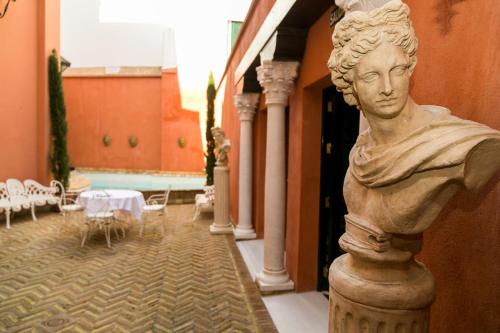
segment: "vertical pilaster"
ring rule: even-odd
[[[234,102],[240,116],[240,152],[239,175],[239,195],[238,224],[234,231],[235,239],[252,239],[256,238],[255,230],[252,225],[252,167],[253,163],[252,158],[252,125],[259,97],[259,94],[243,93],[234,96]]]
[[[293,282],[290,278],[284,264],[285,238],[286,194],[286,166],[285,109],[288,104],[288,98],[296,77],[299,63],[295,62],[264,61],[262,65],[257,68],[258,79],[263,89],[266,98],[267,114],[266,163],[265,179],[264,236],[264,270],[257,275],[256,281],[262,291],[289,290],[294,288]]]

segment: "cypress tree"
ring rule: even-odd
[[[63,92],[61,72],[59,68],[59,59],[57,55],[56,50],[52,50],[52,53],[49,57],[48,71],[49,87],[50,114],[51,122],[51,153],[50,158],[51,170],[54,178],[62,183],[66,189],[69,184],[70,164],[66,141],[67,135],[66,111]]]
[[[216,91],[215,84],[212,72],[210,72],[207,90],[207,108],[206,131],[206,136],[207,150],[205,155],[206,159],[206,164],[205,169],[207,177],[206,180],[206,185],[213,185],[213,177],[215,164],[216,160],[214,152],[215,146],[215,142],[211,132],[211,128],[214,127],[214,103]]]

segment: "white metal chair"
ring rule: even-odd
[[[113,215],[113,208],[108,200],[102,200],[102,203],[95,212],[85,214],[87,215],[86,224],[87,228],[82,232],[82,236],[81,247],[83,247],[87,239],[90,239],[92,232],[97,228],[103,230],[104,232],[108,248],[111,248],[111,241],[110,232],[112,223]]]
[[[139,235],[142,237],[145,229],[146,218],[149,218],[153,215],[159,216],[163,216],[162,221],[160,221],[160,227],[162,238],[165,233],[165,227],[167,212],[167,206],[169,195],[171,190],[171,186],[169,186],[168,190],[161,194],[156,194],[151,196],[147,199],[146,204],[143,209],[143,215],[141,219],[141,223]]]
[[[113,228],[115,235],[117,239],[120,239],[118,232],[118,229],[120,229],[122,233],[122,237],[125,238],[125,229],[129,227],[131,223],[130,218],[130,212],[125,210],[117,209],[113,211],[113,216],[111,222],[111,227]]]
[[[25,193],[31,203],[31,207],[33,219],[36,220],[35,211],[35,206],[42,206],[48,204],[52,205],[56,204],[59,205],[61,198],[56,195],[57,191],[57,187],[52,186],[50,187],[45,186],[31,179],[24,180],[24,185]]]
[[[58,205],[60,212],[63,216],[64,225],[62,226],[67,226],[68,220],[67,222],[67,217],[73,215],[79,215],[78,223],[79,223],[80,228],[83,223],[82,219],[84,207],[76,202],[75,199],[69,197],[65,191],[63,184],[56,180],[50,182],[51,188],[55,189],[55,193],[59,193]]]
[[[204,186],[204,194],[197,194],[195,197],[195,212],[192,220],[195,221],[199,217],[202,212],[214,212],[215,196],[215,186]]]
[[[34,203],[29,199],[24,186],[19,180],[10,178],[6,182],[6,186],[9,197],[10,202],[13,208],[15,207],[14,211],[19,211],[24,208],[27,209],[31,208],[32,219],[36,222],[36,218],[34,210]]]

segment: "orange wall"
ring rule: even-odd
[[[71,163],[77,167],[128,169],[160,169],[160,115],[161,111],[160,96],[161,81],[159,77],[64,77],[64,90],[67,109],[68,131],[68,144]],[[131,135],[138,137],[138,145],[134,148],[130,147],[128,140]],[[104,135],[109,135],[112,141],[108,147],[104,146],[102,139]]]
[[[500,115],[497,110],[500,103],[500,19],[500,1],[426,1],[408,0],[415,28],[420,42],[417,67],[413,80],[412,95],[418,103],[443,105],[451,109],[452,113],[461,117],[484,123],[496,129],[500,129]],[[497,332],[500,327],[500,264],[500,183],[498,174],[479,195],[462,192],[453,199],[440,217],[424,235],[424,247],[420,258],[431,270],[436,280],[437,298],[431,310],[431,332]]]
[[[231,144],[231,149],[229,153],[230,183],[229,181],[230,204],[230,216],[231,220],[234,224],[238,224],[239,209],[238,205],[239,181],[239,157],[240,119],[239,114],[233,103],[234,96],[237,92],[232,85],[234,81],[234,70],[231,69],[227,76],[228,81],[231,85],[226,85],[226,89],[224,92],[224,99],[222,107],[223,111],[222,116],[222,128],[225,132],[226,137],[230,138]],[[251,216],[254,221],[256,216]]]
[[[258,238],[263,238],[264,232],[264,201],[265,185],[266,145],[267,123],[267,111],[265,108],[263,95],[261,95],[260,105],[259,110],[254,117],[253,130],[253,178],[252,207],[252,215],[256,232]],[[233,145],[237,145],[236,141]]]
[[[309,29],[305,52],[301,64],[295,90],[290,99],[288,170],[286,251],[286,258],[287,270],[295,283],[297,291],[316,290],[317,278],[319,225],[319,204],[321,153],[321,145],[322,89],[332,85],[329,79],[329,72],[326,65],[331,49],[330,43],[332,31],[328,26],[331,10],[327,10]]]
[[[240,132],[239,115],[233,103],[233,96],[238,93],[234,80],[234,73],[249,46],[276,0],[255,0],[252,4],[247,17],[226,67],[225,78],[227,82],[224,91],[217,91],[217,99],[223,95],[222,118],[221,126],[224,130],[226,135],[232,141],[232,147],[229,154],[230,168],[230,215],[233,222],[237,224],[238,212],[238,181],[239,159],[239,140]],[[257,197],[253,204],[256,210],[253,215],[253,223],[260,238],[263,234],[263,198],[259,201]],[[254,142],[258,142],[262,143],[262,138],[260,138],[260,132],[264,135],[263,139],[265,143],[265,131],[262,127],[266,126],[264,118],[257,114],[254,120]],[[256,194],[263,190],[264,181],[263,164],[264,160],[257,161],[254,155],[254,164],[255,172],[262,172],[262,176],[253,181],[259,182],[257,189],[254,186],[254,199]],[[257,147],[254,143],[254,151],[262,154],[262,144]],[[265,145],[264,147],[264,157],[265,155]]]
[[[199,172],[204,172],[204,165],[200,126],[199,121],[199,113],[184,109],[182,109],[179,83],[176,69],[169,69],[162,72],[161,95],[161,103],[162,107],[161,120],[162,125],[161,134],[161,169],[168,171]],[[185,147],[180,147],[177,140],[181,137],[185,137]]]
[[[38,180],[44,183],[48,183],[51,178],[52,178],[48,161],[50,157],[50,115],[48,89],[48,58],[54,48],[59,56],[60,34],[60,0],[40,0],[38,3],[38,56],[38,101],[37,122],[38,126],[37,133],[38,168],[37,172]]]
[[[0,181],[13,177],[21,179],[32,178],[42,182],[48,182],[49,122],[47,72],[47,66],[48,56],[53,48],[59,49],[59,0],[47,1],[24,1],[12,2],[5,17],[0,20],[0,39],[3,45],[0,60],[1,85],[0,94],[0,123],[2,127],[0,134],[0,141],[3,142],[0,162]]]
[[[182,109],[177,72],[175,69],[164,71],[161,76],[64,76],[64,86],[69,128],[68,141],[71,163],[76,167],[142,170],[155,170],[193,172],[203,172],[204,165],[198,113]],[[139,144],[132,149],[128,142],[130,136],[136,136]],[[110,135],[112,142],[108,147],[104,146],[102,140],[104,135]],[[181,135],[186,138],[186,145],[183,149],[178,146],[178,139]]]

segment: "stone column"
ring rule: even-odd
[[[240,116],[240,152],[239,175],[239,205],[238,224],[234,231],[235,239],[252,239],[256,238],[256,234],[252,224],[252,134],[252,124],[259,98],[259,94],[243,93],[234,96],[235,105],[239,112]]]
[[[225,166],[216,166],[214,169],[215,200],[214,209],[214,221],[209,228],[211,234],[223,234],[232,233],[233,229],[230,221],[229,208],[229,168],[226,164]]]
[[[265,177],[264,240],[264,267],[262,272],[258,273],[256,281],[261,291],[288,290],[294,289],[294,285],[287,272],[284,263],[285,239],[286,196],[285,125],[285,108],[288,103],[288,97],[296,77],[299,64],[298,62],[287,62],[265,61],[257,69],[258,78],[266,98],[267,112],[266,164]]]

